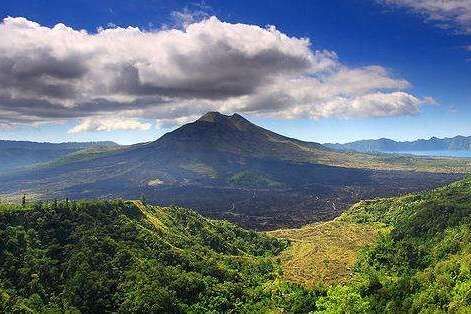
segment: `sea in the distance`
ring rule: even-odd
[[[423,156],[449,157],[471,158],[471,151],[461,150],[433,150],[429,151],[389,151],[384,153],[399,154],[405,154]]]

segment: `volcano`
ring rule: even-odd
[[[354,201],[377,196],[385,196],[421,190],[444,184],[461,177],[462,175],[399,170],[383,170],[344,166],[359,160],[371,160],[372,156],[338,152],[316,143],[297,140],[272,132],[254,124],[238,114],[226,115],[216,112],[209,112],[197,120],[164,135],[155,141],[120,148],[95,154],[75,155],[71,158],[64,157],[51,163],[30,169],[0,176],[0,192],[4,197],[17,198],[24,194],[39,198],[145,198],[150,202],[166,205],[179,205],[193,208],[204,214],[233,221],[247,227],[262,229],[297,226],[314,221],[333,218]]]

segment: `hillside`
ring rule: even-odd
[[[0,176],[0,197],[18,201],[24,193],[29,198],[115,198],[136,199],[144,195],[151,202],[166,205],[178,205],[193,208],[204,214],[233,221],[250,228],[269,229],[300,226],[308,222],[333,218],[355,201],[378,196],[389,196],[432,188],[461,178],[471,162],[466,159],[446,159],[385,156],[337,152],[316,143],[305,142],[283,136],[257,126],[237,114],[229,116],[211,112],[192,123],[187,124],[153,142],[138,144],[109,152],[74,154],[36,168]]]
[[[429,139],[421,139],[413,141],[402,141],[402,142],[384,138],[373,140],[363,140],[342,144],[334,143],[336,144],[328,143],[324,144],[324,146],[335,149],[348,151],[369,152],[390,152],[423,151],[434,151],[461,150],[466,151],[471,150],[471,136],[467,137],[463,136],[456,136],[451,138],[441,138],[433,137]]]
[[[362,224],[346,222],[336,218],[336,220],[307,225],[298,229],[282,229],[269,232],[270,235],[283,239],[288,239],[292,245],[283,253],[281,259],[284,279],[313,288],[323,285],[332,285],[340,283],[346,283],[352,278],[354,266],[360,249],[374,242],[381,232],[387,232],[388,228],[379,224]]]
[[[0,173],[7,171],[14,170],[22,167],[31,166],[36,164],[49,162],[57,159],[80,151],[95,150],[104,150],[110,148],[114,148],[118,146],[115,142],[81,142],[59,143],[42,143],[23,141],[12,141],[0,140]]]
[[[286,247],[286,243],[254,232],[241,229],[227,222],[208,220],[189,210],[176,207],[147,206],[139,202],[119,201],[95,202],[90,201],[70,202],[30,203],[25,208],[11,205],[0,205],[0,312],[54,312],[79,311],[84,313],[125,312],[155,313],[160,312],[225,312],[229,311],[248,312],[272,309],[294,311],[313,306],[309,291],[293,285],[281,282],[279,278],[279,266],[273,257]]]
[[[432,191],[400,197],[363,201],[352,207],[335,220],[327,223],[308,226],[298,229],[274,231],[272,234],[282,238],[292,239],[293,245],[283,253],[284,278],[313,287],[324,284],[331,286],[326,295],[317,300],[317,308],[332,312],[352,311],[382,313],[422,312],[431,313],[468,313],[471,308],[471,180],[469,178]]]
[[[353,206],[336,220],[297,229],[274,231],[274,235],[290,239],[291,243],[252,231],[247,231],[227,222],[206,219],[192,211],[184,208],[151,206],[138,201],[71,201],[35,202],[24,206],[0,204],[0,312],[7,312],[206,312],[373,313],[446,313],[468,313],[471,308],[471,178],[432,191],[392,198],[363,201]]]

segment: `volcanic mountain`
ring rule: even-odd
[[[17,198],[25,193],[30,198],[118,198],[136,198],[145,197],[148,201],[165,205],[176,204],[194,208],[203,213],[228,219],[249,227],[264,229],[282,226],[297,226],[310,221],[329,218],[336,215],[352,202],[365,197],[380,196],[420,190],[448,182],[462,176],[458,174],[446,174],[409,171],[410,159],[406,163],[385,161],[376,156],[338,152],[316,143],[306,142],[286,137],[257,126],[237,114],[229,116],[211,111],[195,121],[166,134],[155,141],[92,154],[75,155],[71,158],[65,157],[43,166],[6,175],[0,176],[0,192],[4,197]],[[400,171],[378,170],[377,168],[403,169]]]
[[[213,153],[217,151],[240,156],[248,156],[262,158],[276,158],[293,159],[312,158],[312,153],[318,150],[325,151],[330,150],[320,144],[300,141],[280,135],[260,127],[250,122],[237,113],[229,116],[216,112],[209,112],[196,121],[185,125],[172,132],[168,133],[151,145],[159,150],[166,150],[184,152],[208,152]]]

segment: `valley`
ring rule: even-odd
[[[325,310],[334,312],[353,311],[378,313],[383,312],[448,312],[467,313],[471,308],[470,295],[471,267],[471,182],[469,178],[440,188],[417,194],[412,194],[399,197],[361,201],[350,208],[335,220],[324,223],[305,226],[301,229],[279,230],[269,233],[277,237],[289,239],[293,244],[282,253],[283,278],[316,289],[326,285],[330,287],[326,295],[318,300],[317,306]]]
[[[333,150],[316,143],[297,141],[258,127],[239,115],[228,116],[212,112],[154,141],[128,146],[107,145],[80,149],[51,160],[9,170],[0,175],[0,265],[0,311],[5,312],[241,312],[338,313],[350,311],[364,313],[418,311],[424,307],[431,312],[466,310],[469,306],[470,224],[471,180],[465,176],[471,160],[346,152]],[[437,280],[444,281],[439,287],[433,283]]]
[[[329,149],[317,143],[305,142],[283,136],[257,126],[237,114],[229,116],[214,112],[209,112],[196,121],[185,125],[152,142],[92,151],[83,151],[64,156],[53,161],[0,175],[0,198],[18,202],[24,194],[29,199],[41,199],[64,198],[74,199],[107,198],[138,199],[144,197],[151,203],[190,207],[205,215],[229,220],[245,227],[260,230],[272,230],[278,228],[299,227],[307,223],[331,219],[337,216],[350,205],[362,199],[397,195],[430,189],[462,178],[471,165],[471,160],[462,159],[401,156],[344,152]]]
[[[0,314],[96,314],[100,313],[225,314],[471,314],[471,0],[405,0],[253,1],[239,0],[27,1],[2,1],[0,12]]]
[[[190,209],[149,205],[140,201],[69,201],[33,202],[22,205],[0,204],[0,310],[4,312],[26,311],[35,312],[58,312],[69,311],[92,312],[122,311],[141,312],[206,312],[210,311],[315,313],[352,311],[365,313],[417,311],[424,309],[431,312],[465,312],[471,309],[469,294],[471,255],[471,180],[466,179],[431,191],[397,197],[362,201],[351,207],[335,220],[294,229],[276,230],[267,234],[245,230],[229,222],[206,219]]]

